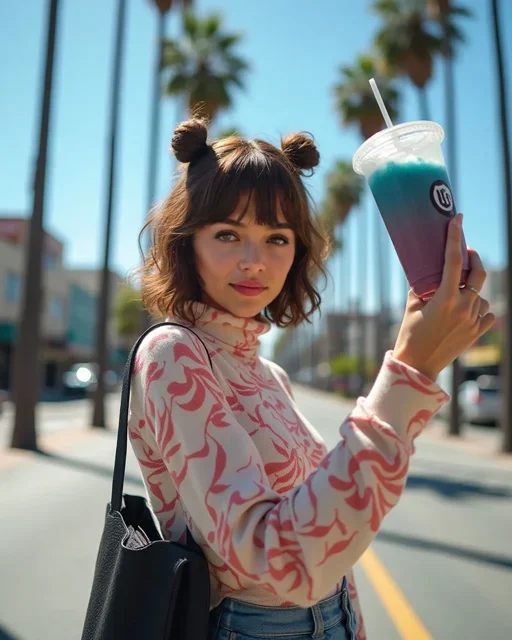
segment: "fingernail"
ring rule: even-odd
[[[458,228],[462,228],[463,221],[463,217],[464,217],[462,213],[458,213],[455,220],[455,224]]]

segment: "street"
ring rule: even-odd
[[[407,487],[399,506],[388,516],[375,542],[355,568],[369,640],[423,640],[508,639],[512,637],[512,460],[481,453],[478,447],[445,441],[435,433],[441,429],[434,424],[418,441]],[[0,511],[3,515],[0,533],[0,640],[74,640],[80,637],[106,505],[109,498],[116,431],[84,429],[91,412],[87,401],[42,406],[40,410],[45,455],[0,450]],[[293,389],[299,406],[323,436],[330,448],[337,442],[339,424],[351,407],[349,402],[298,386]],[[126,492],[144,493],[135,459],[130,451],[127,467]],[[8,442],[11,421],[9,408],[0,420],[0,447]],[[113,427],[117,422],[118,396],[108,398],[108,422]],[[476,432],[481,441],[498,441],[493,429]]]

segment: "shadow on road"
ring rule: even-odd
[[[20,636],[16,636],[11,633],[4,628],[0,622],[0,640],[21,640]]]
[[[407,480],[406,489],[410,490],[421,489],[428,489],[447,498],[454,499],[462,499],[472,497],[512,498],[512,489],[509,487],[489,486],[481,483],[464,480],[458,480],[441,476],[424,475],[412,473]]]
[[[80,460],[51,452],[37,451],[37,454],[41,456],[64,466],[66,466],[76,470],[89,472],[98,475],[111,479],[113,472],[113,467],[105,467],[88,461]],[[125,472],[125,481],[143,488],[144,487],[142,478]],[[2,640],[1,635],[0,640]]]
[[[381,530],[377,536],[377,540],[379,541],[402,545],[407,547],[436,552],[441,554],[455,556],[463,559],[504,568],[508,570],[512,570],[512,557],[495,554],[474,549],[461,547],[460,544],[454,545],[437,541],[434,541],[393,532]]]

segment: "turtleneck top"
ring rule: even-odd
[[[387,353],[369,396],[358,398],[355,409],[341,422],[339,443],[329,452],[321,436],[296,405],[288,377],[280,366],[258,355],[259,338],[272,327],[267,319],[241,318],[197,302],[191,304],[197,319],[191,328],[168,326],[155,328],[139,345],[131,386],[129,437],[141,470],[150,503],[165,539],[184,542],[187,526],[209,562],[212,608],[226,596],[258,605],[310,607],[339,590],[345,575],[348,579],[350,594],[358,616],[358,638],[364,638],[364,629],[351,569],[374,539],[385,515],[397,504],[405,485],[414,440],[436,412],[450,397],[430,379]],[[213,369],[198,335],[207,346]]]

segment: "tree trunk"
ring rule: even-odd
[[[456,102],[453,69],[453,59],[450,53],[449,43],[447,41],[444,48],[446,53],[444,63],[444,77],[446,120],[446,134],[447,166],[450,177],[450,181],[455,200],[457,203],[458,185],[456,111]],[[452,366],[450,417],[449,426],[449,434],[453,436],[461,436],[461,431],[459,398],[458,400],[459,387],[462,381],[462,372],[459,359],[455,359]],[[446,28],[444,22],[447,16],[441,14],[442,33],[446,33]]]
[[[149,148],[147,184],[146,216],[149,216],[156,199],[157,184],[159,164],[159,150],[158,145],[160,137],[161,109],[161,76],[162,46],[166,30],[167,14],[158,12],[157,38],[156,51],[153,74],[153,83]],[[144,310],[141,314],[141,334],[152,325],[151,315]],[[150,247],[150,240],[149,235],[146,235],[145,249],[146,253]]]
[[[364,311],[367,291],[367,271],[368,249],[366,219],[366,210],[364,204],[360,207],[359,218],[359,275],[358,282],[357,303],[356,320],[359,324],[358,367],[358,372],[360,376],[360,387],[358,391],[359,396],[363,391],[366,377],[365,369],[366,370],[367,324]]]
[[[118,0],[115,39],[115,48],[113,68],[110,121],[109,164],[109,178],[107,192],[105,228],[104,260],[101,275],[101,284],[97,316],[96,351],[96,361],[98,368],[97,386],[94,396],[94,406],[92,424],[95,427],[105,428],[105,375],[109,362],[108,320],[111,300],[110,253],[114,191],[116,172],[117,129],[118,130],[121,81],[121,65],[123,58],[124,40],[126,16],[126,0]]]
[[[15,408],[15,415],[11,446],[17,448],[37,450],[35,411],[40,391],[39,358],[41,323],[42,281],[42,257],[44,242],[43,224],[48,142],[50,123],[53,75],[58,19],[58,0],[51,0],[49,7],[45,70],[42,100],[38,155],[35,173],[32,214],[28,230],[25,252],[25,278],[19,326],[16,338],[13,369],[13,396]]]
[[[510,141],[507,111],[506,78],[500,28],[500,20],[498,0],[491,1],[496,58],[496,68],[497,72],[500,122],[505,192],[505,212],[506,216],[505,233],[507,241],[506,296],[504,355],[502,362],[502,387],[501,391],[502,407],[501,426],[503,433],[502,450],[507,453],[512,453],[512,317],[510,299],[510,286],[512,286],[512,166],[510,150]]]
[[[420,111],[420,116],[422,120],[430,120],[430,112],[426,87],[418,88],[419,107]]]
[[[348,224],[348,220],[346,220],[342,228],[343,232],[343,241],[344,245],[342,249],[345,254],[345,263],[346,261],[345,275],[340,283],[342,292],[340,297],[344,297],[346,301],[345,306],[342,301],[340,307],[340,311],[343,311],[343,306],[344,306],[347,313],[350,311],[351,305],[351,290],[352,270],[351,255],[352,257],[351,248],[352,250],[350,235],[350,228]]]
[[[382,225],[380,213],[377,207],[375,207],[374,214],[374,229],[376,280],[377,297],[378,305],[376,317],[376,337],[375,360],[376,368],[382,362],[385,348],[384,344],[385,340],[385,332],[387,324],[387,315],[385,289],[385,272],[387,265],[385,263],[383,251]]]

